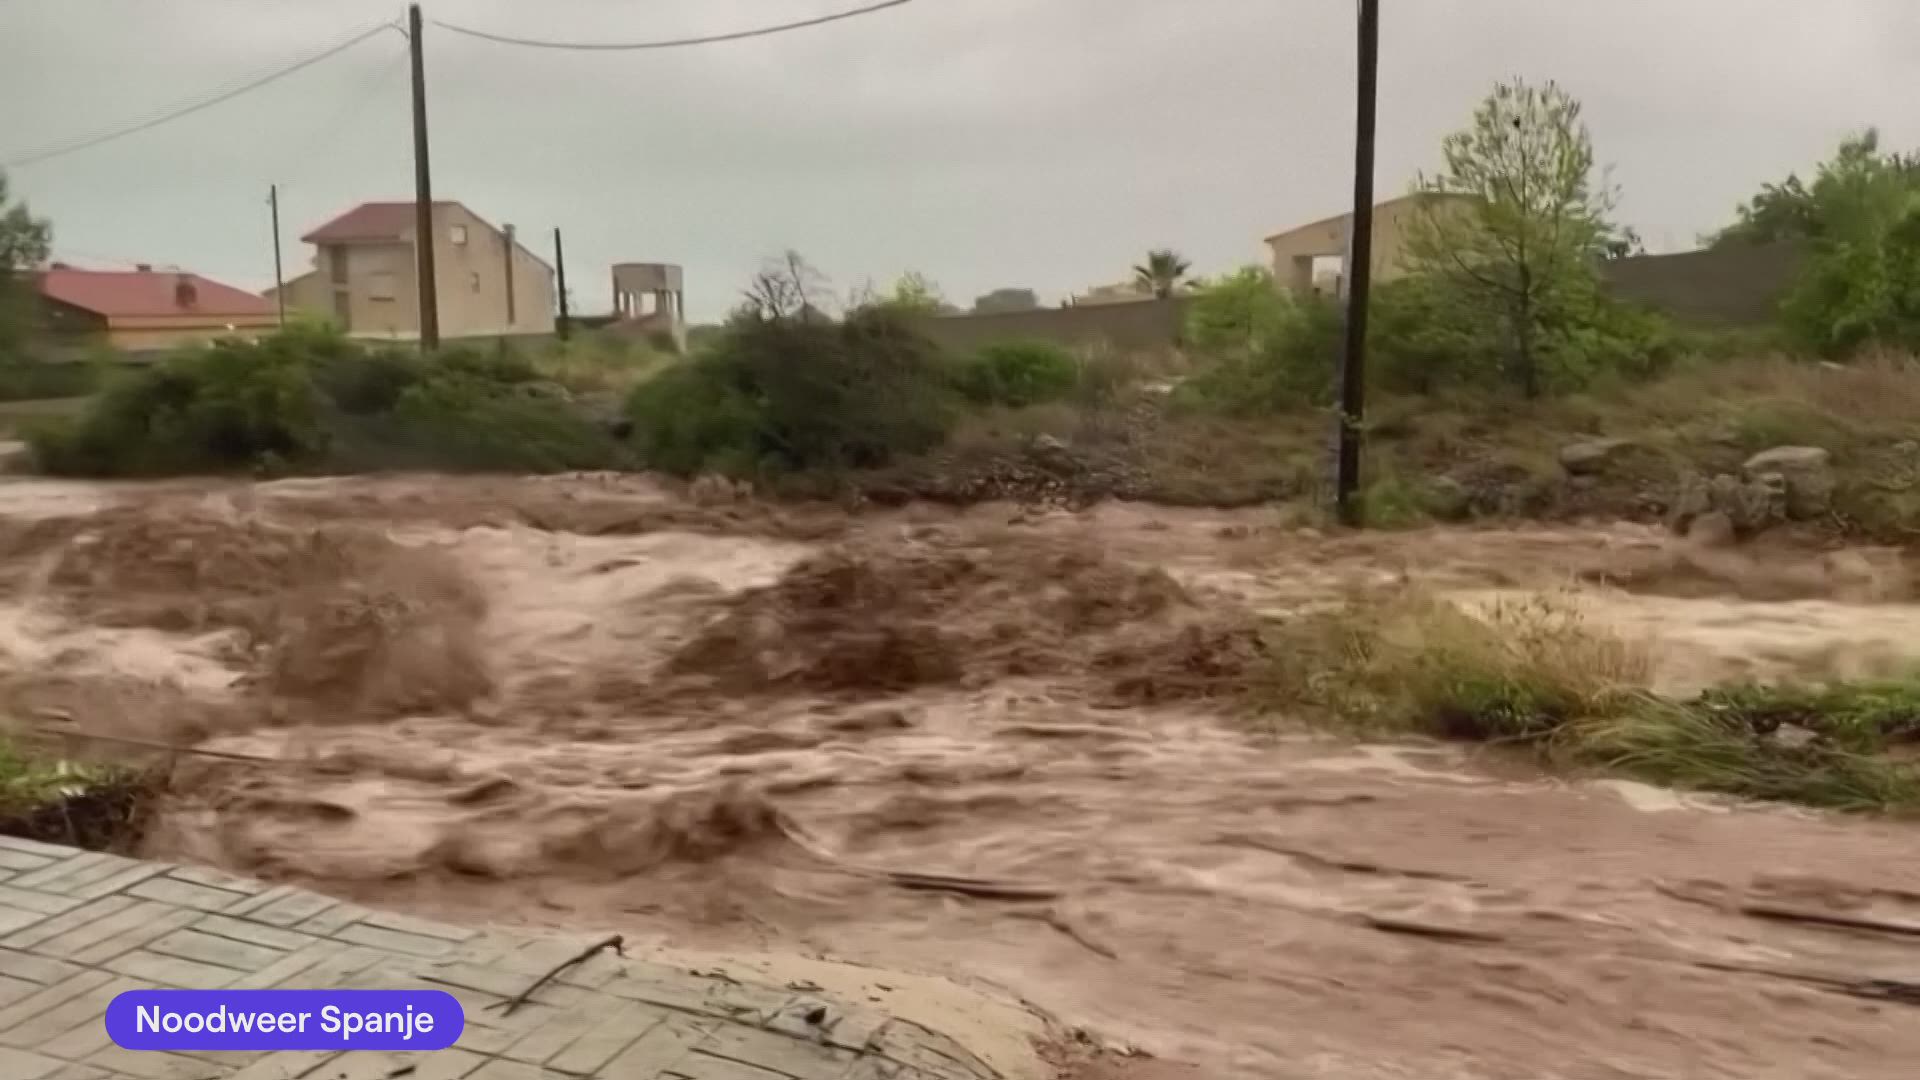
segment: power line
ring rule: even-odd
[[[308,140],[289,153],[276,172],[282,183],[296,178],[333,147],[349,128],[393,82],[393,76],[406,68],[407,51],[403,49],[395,52],[386,65],[376,70],[362,86],[360,95],[349,100],[346,106]]]
[[[102,134],[26,153],[0,163],[0,167],[15,168],[39,163],[88,149],[160,126],[237,98],[335,56],[385,31],[399,29],[393,22],[383,22],[329,48],[233,88],[172,110],[159,116],[134,122]]]
[[[519,38],[482,31],[433,20],[435,26],[454,33],[498,43],[537,48],[585,51],[638,51],[704,45],[771,35],[849,19],[904,5],[912,0],[883,0],[866,6],[803,20],[733,32],[695,37],[622,43],[549,41]]]

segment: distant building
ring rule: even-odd
[[[663,336],[671,340],[677,350],[683,351],[687,348],[683,271],[679,265],[659,263],[623,263],[612,266],[611,281],[615,318],[608,328],[630,336],[651,338]]]
[[[57,263],[37,276],[37,290],[46,310],[47,324],[56,336],[72,341],[94,341],[125,350],[165,349],[227,337],[257,337],[278,327],[276,305],[254,294],[189,272],[154,269],[144,264],[131,271],[81,270]]]
[[[1069,302],[1069,306],[1088,306],[1118,303],[1130,303],[1154,299],[1152,289],[1136,280],[1094,286],[1081,293],[1074,295]]]
[[[972,312],[976,314],[987,314],[1036,310],[1040,306],[1035,291],[1028,288],[1000,288],[978,297],[973,303]]]
[[[314,246],[313,269],[284,283],[288,308],[328,318],[346,333],[357,336],[416,339],[420,332],[414,204],[410,202],[363,203],[301,237]],[[497,228],[458,202],[435,202],[432,212],[439,335],[452,338],[552,332],[557,305],[554,269],[512,237],[511,226]]]
[[[1265,238],[1276,282],[1299,293],[1337,293],[1343,284],[1344,267],[1352,221],[1351,212],[1288,229]],[[1472,195],[1416,193],[1379,203],[1375,207],[1372,240],[1372,279],[1377,283],[1403,276],[1408,234],[1420,215],[1430,212],[1449,213],[1475,201]]]

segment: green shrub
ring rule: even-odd
[[[1254,328],[1244,342],[1207,356],[1202,367],[1178,386],[1173,399],[1176,406],[1240,416],[1267,414],[1331,402],[1341,353],[1344,318],[1333,302],[1312,299],[1282,301],[1288,316],[1278,327],[1250,324]]]
[[[116,380],[77,418],[46,423],[29,431],[28,438],[38,464],[48,472],[84,475],[134,475],[279,467],[316,461],[326,450],[326,435],[320,422],[323,401],[301,360],[282,342],[262,344],[223,342],[177,353],[155,366]]]
[[[872,467],[937,446],[953,423],[950,372],[938,349],[895,313],[869,308],[836,323],[820,317],[739,319],[720,337],[681,364],[636,388],[627,400],[641,459],[649,466],[682,475],[709,470],[740,474]]]
[[[1186,345],[1203,353],[1215,355],[1235,354],[1252,355],[1264,353],[1279,340],[1294,333],[1297,316],[1296,305],[1265,267],[1247,266],[1219,280],[1200,284],[1195,290],[1187,312]]]
[[[988,344],[960,363],[955,380],[961,392],[975,404],[1020,407],[1061,399],[1073,392],[1079,380],[1080,364],[1072,352],[1060,345],[1041,341],[1012,341]]]
[[[511,352],[454,348],[424,359],[401,347],[368,347],[327,330],[301,325],[256,342],[222,342],[173,354],[156,365],[120,376],[76,418],[43,424],[27,434],[38,464],[48,472],[82,475],[145,475],[243,470],[375,469],[389,467],[544,471],[612,467],[628,463],[631,454],[613,436],[572,408],[565,398],[541,394],[544,383],[534,366]]]
[[[0,361],[0,402],[27,401],[82,397],[94,393],[104,383],[108,367],[104,361],[47,362],[23,359]]]

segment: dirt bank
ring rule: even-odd
[[[1352,747],[1236,715],[1218,693],[1261,661],[1246,623],[1410,581],[1468,603],[1550,588],[1658,646],[1658,679],[1675,690],[1737,676],[1891,667],[1920,653],[1920,615],[1906,561],[1895,551],[1688,550],[1640,527],[1329,536],[1291,528],[1264,512],[1205,513],[1111,504],[1077,514],[908,507],[853,519],[690,502],[640,481],[583,477],[513,482],[408,478],[169,489],[154,495],[19,482],[0,486],[7,599],[0,607],[0,685],[12,716],[127,737],[192,739],[231,758],[187,764],[151,849],[395,906],[509,922],[620,927],[698,949],[781,947],[991,981],[1101,1035],[1213,1075],[1384,1077],[1865,1077],[1905,1075],[1920,1038],[1892,980],[1912,976],[1913,938],[1777,918],[1784,911],[1920,924],[1920,872],[1903,857],[1917,834],[1905,824],[1731,804],[1612,781],[1559,779],[1438,746]]]

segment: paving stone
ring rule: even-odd
[[[241,971],[258,971],[271,965],[285,955],[282,951],[188,929],[181,929],[148,944],[150,951],[203,963],[224,966]]]
[[[594,1028],[623,1002],[598,998],[564,1009],[552,1020],[532,1028],[501,1052],[501,1056],[537,1064],[544,1064]]]
[[[292,952],[318,944],[326,939],[298,932],[220,915],[209,915],[193,923],[193,930],[288,952]]]
[[[631,1045],[667,1019],[666,1013],[629,1002],[616,1002],[612,1010],[560,1052],[545,1061],[549,1067],[568,1073],[594,1074]]]
[[[12,1080],[44,1080],[65,1064],[57,1059],[22,1050],[0,1048],[0,1076]]]
[[[115,973],[143,979],[168,987],[187,989],[216,989],[229,986],[244,973],[232,968],[135,949],[101,965]]]
[[[52,938],[129,908],[140,902],[126,896],[110,896],[85,904],[26,929],[12,933],[0,939],[0,945],[21,949],[32,948]]]
[[[37,1052],[65,1060],[82,1060],[113,1044],[107,1032],[102,1018],[84,1021],[36,1048]]]
[[[466,942],[478,936],[478,931],[469,928],[393,913],[374,911],[367,914],[361,921],[369,926],[421,936],[441,938],[454,942]]]
[[[462,963],[437,964],[423,971],[422,977],[429,981],[479,991],[502,998],[512,997],[526,988],[529,979],[519,973],[498,968]]]
[[[271,1055],[239,1070],[224,1080],[302,1080],[310,1076],[319,1077],[325,1075],[324,1067],[345,1055],[329,1051],[289,1051]]]
[[[721,1017],[772,1017],[796,997],[793,992],[692,975],[658,965],[631,964],[627,978],[610,981],[602,988],[602,992],[632,1000]]]
[[[4,1007],[40,991],[42,987],[40,984],[6,974],[0,974],[0,1007]],[[4,965],[0,963],[0,971],[4,971]]]
[[[43,1080],[118,1080],[106,1072],[90,1066],[75,1064],[65,1064]]]
[[[440,937],[430,937],[384,929],[364,923],[358,923],[348,926],[331,935],[334,939],[419,957],[435,957],[445,955],[455,949],[455,943]]]
[[[69,958],[82,963],[95,962],[151,939],[150,929],[166,930],[166,924],[181,925],[181,909],[151,901],[134,901],[127,907],[75,927],[55,937],[33,946],[35,951],[45,955]],[[84,907],[65,916],[55,917],[48,922],[85,912]]]
[[[766,1029],[734,1023],[723,1023],[696,1047],[704,1054],[757,1066],[771,1071],[793,1075],[833,1075],[845,1069],[855,1058],[851,1052]]]
[[[561,1074],[540,1067],[517,1062],[497,1059],[487,1062],[468,1076],[468,1080],[573,1080]]]
[[[114,981],[114,976],[105,972],[83,970],[70,978],[14,1003],[0,1010],[0,1041],[4,1041],[8,1033],[24,1025],[33,1018]]]
[[[166,867],[149,864],[135,863],[113,874],[80,883],[72,883],[58,892],[85,899],[91,899],[119,892],[144,880],[159,876]]]
[[[601,1076],[608,1078],[649,1077],[671,1070],[692,1048],[723,1022],[680,1015],[670,1017],[647,1031],[642,1037],[630,1044],[601,1070]]]
[[[356,985],[367,973],[375,970],[388,957],[379,951],[356,946],[348,946],[332,956],[324,958],[301,974],[298,978],[286,981],[282,985],[288,988],[328,989]]]
[[[669,1075],[687,1080],[794,1080],[789,1074],[729,1059],[712,1057],[699,1050],[695,1050],[673,1068],[673,1072]]]
[[[369,910],[352,904],[338,903],[294,924],[300,931],[319,936],[335,936],[336,932],[359,921],[371,913]]]
[[[875,1010],[846,1008],[836,1003],[800,998],[782,1009],[766,1023],[767,1029],[849,1050],[863,1050],[891,1017]],[[825,1013],[822,1023],[813,1024],[806,1018],[822,1008]]]
[[[18,888],[11,885],[0,885],[0,903],[11,907],[51,914],[63,913],[84,903],[82,899]]]
[[[78,963],[96,965],[128,951],[142,946],[193,921],[199,914],[196,910],[169,906],[121,932],[79,951],[72,958]]]
[[[288,954],[266,967],[244,975],[231,984],[232,989],[300,988],[304,986],[303,980],[310,971],[328,959],[341,957],[351,953],[350,947],[336,942],[321,941],[310,947]]]
[[[23,929],[48,917],[45,913],[17,908],[0,903],[0,935]]]
[[[179,1051],[181,1055],[222,1068],[217,1075],[222,1077],[269,1056],[266,1052],[210,1051],[193,1052],[189,1051]],[[209,1073],[209,1080],[213,1080],[213,1074]]]
[[[0,849],[36,855],[56,860],[68,857],[78,853],[78,849],[27,839],[8,836],[0,836]]]
[[[266,891],[268,887],[265,883],[205,867],[185,867],[175,866],[167,873],[170,878],[193,884],[235,892],[247,896],[254,896]]]
[[[41,869],[19,876],[10,883],[17,887],[75,896],[73,889],[108,877],[137,864],[117,856],[95,852],[87,852],[57,862]]]
[[[405,1080],[463,1080],[487,1062],[487,1058],[456,1047],[420,1055],[415,1058],[413,1071]]]
[[[71,963],[8,949],[0,949],[0,972],[8,976],[44,985],[53,985],[78,973],[83,969]]]
[[[874,1051],[883,1056],[936,1077],[969,1078],[996,1078],[998,1073],[949,1039],[935,1034],[915,1024],[895,1019],[884,1027],[871,1042]]]
[[[0,1028],[0,1043],[22,1048],[39,1048],[84,1025],[100,1025],[110,1001],[119,994],[130,990],[151,988],[151,984],[129,978],[112,978],[51,1008],[41,1011],[19,1023]]]
[[[136,884],[126,890],[129,895],[210,912],[222,911],[246,899],[244,894],[181,880],[171,876],[160,876]]]
[[[0,867],[10,871],[31,871],[38,870],[54,865],[57,860],[48,856],[35,854],[0,846]]]
[[[335,906],[335,900],[288,886],[279,886],[259,894],[228,909],[225,914],[277,926],[290,927]]]
[[[170,1053],[153,1051],[129,1051],[116,1046],[110,1046],[89,1057],[86,1063],[117,1073],[143,1080],[208,1080],[208,1066],[191,1058]]]

